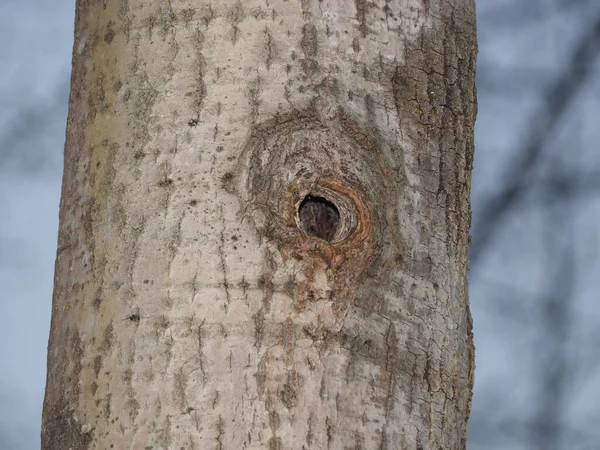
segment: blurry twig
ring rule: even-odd
[[[544,223],[545,245],[545,259],[548,269],[544,285],[546,293],[540,305],[540,318],[539,322],[540,332],[532,350],[532,355],[539,360],[536,365],[537,373],[534,381],[537,388],[534,417],[530,425],[533,431],[531,438],[532,447],[541,450],[562,450],[565,426],[564,419],[569,399],[566,393],[574,367],[567,349],[574,321],[573,312],[574,308],[573,295],[577,276],[576,272],[575,235],[573,227],[574,213],[571,202],[567,201],[560,205],[556,205],[551,201],[554,195],[553,189],[546,192],[549,201],[547,219]],[[562,194],[567,198],[572,194],[572,190],[568,189]]]
[[[543,98],[545,99],[543,107],[534,116],[523,141],[523,145],[514,161],[506,172],[506,183],[501,192],[489,199],[482,202],[484,209],[478,216],[473,236],[473,243],[470,254],[472,266],[476,264],[484,249],[502,224],[505,217],[531,186],[531,179],[546,143],[553,134],[556,127],[574,100],[578,91],[584,84],[592,72],[593,62],[600,51],[600,16],[598,16],[589,31],[582,34],[565,69],[545,91]]]

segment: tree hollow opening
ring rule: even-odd
[[[330,242],[334,239],[340,223],[340,213],[335,204],[323,197],[307,195],[300,204],[298,208],[298,214],[302,228],[307,234]]]

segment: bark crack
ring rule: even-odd
[[[223,230],[225,229],[222,206],[220,211],[221,219],[222,229],[220,233],[220,244],[218,247],[219,256],[221,265],[221,269],[223,276],[223,286],[226,297],[226,309],[230,305],[231,299],[229,289],[228,270],[227,266],[225,253],[224,249],[225,243],[224,232]]]

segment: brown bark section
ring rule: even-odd
[[[472,1],[270,1],[112,0],[97,2],[78,1],[72,80],[42,436],[43,449],[260,448],[402,449],[419,450],[464,449],[473,378],[473,347],[466,285],[470,220],[469,195],[473,150],[475,52],[474,6]],[[336,222],[310,224],[327,228],[326,240],[307,232],[307,222],[329,219],[333,211],[304,218],[297,212],[307,197],[324,199],[337,210]]]

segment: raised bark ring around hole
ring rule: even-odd
[[[343,241],[349,237],[355,229],[357,224],[357,214],[356,207],[350,199],[333,190],[323,187],[312,189],[312,190],[297,201],[295,205],[296,217],[297,226],[307,234],[311,236],[319,238],[331,243],[335,243]]]

